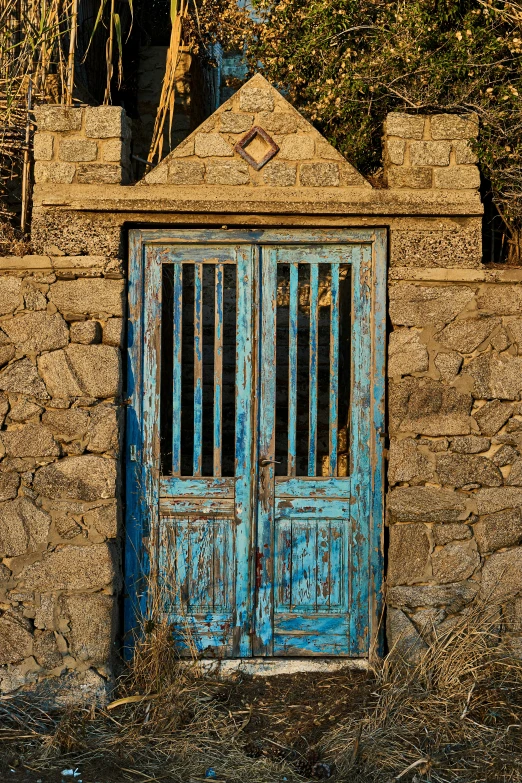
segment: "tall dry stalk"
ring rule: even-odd
[[[171,33],[161,94],[156,116],[153,134],[148,158],[151,163],[156,157],[161,161],[163,149],[165,123],[169,117],[169,139],[171,134],[174,115],[176,78],[176,73],[179,62],[183,37],[183,25],[189,15],[189,0],[175,0],[171,0]]]

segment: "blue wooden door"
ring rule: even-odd
[[[151,583],[181,648],[219,657],[278,656],[367,656],[371,633],[379,610],[382,485],[380,433],[382,429],[384,305],[384,232],[377,230],[171,230],[131,231],[128,453],[127,576],[127,626],[134,626],[136,607],[145,612]]]

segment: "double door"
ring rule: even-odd
[[[150,599],[151,578],[163,614],[171,623],[180,649],[214,657],[287,656],[366,656],[379,601],[382,480],[380,439],[383,393],[383,231],[370,230],[144,230],[131,232],[127,505],[127,623],[132,626],[135,609]]]

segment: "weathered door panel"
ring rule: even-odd
[[[367,656],[372,622],[375,626],[379,605],[382,497],[379,430],[382,426],[384,289],[384,235],[383,231],[215,230],[131,231],[132,267],[130,288],[128,456],[127,629],[135,624],[135,607],[144,612],[152,583],[181,649],[215,657],[340,655]]]

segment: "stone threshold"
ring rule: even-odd
[[[197,661],[189,660],[181,662],[182,666],[190,667],[196,666],[205,674],[217,675],[225,679],[234,677],[241,674],[264,677],[306,673],[326,673],[337,672],[344,669],[367,671],[371,668],[368,659],[338,658],[287,658],[283,659],[251,658],[249,659],[227,659],[223,660],[203,659]]]

